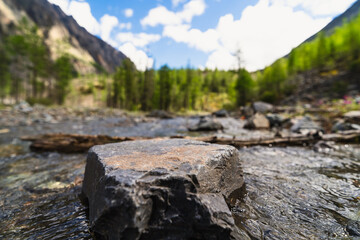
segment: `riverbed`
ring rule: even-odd
[[[315,151],[312,146],[302,147],[255,147],[239,149],[245,182],[241,197],[231,210],[239,228],[253,239],[356,239],[352,231],[360,221],[360,145],[337,145],[332,148],[320,148]],[[0,134],[0,239],[92,239],[88,226],[85,207],[81,203],[78,197],[86,161],[86,154],[62,154],[54,152],[42,153],[34,153],[29,150],[29,143],[19,140],[21,136],[57,132],[87,134],[105,134],[113,136],[145,136],[149,137],[181,135],[195,135],[186,129],[198,121],[197,117],[181,117],[165,120],[123,116],[96,116],[87,118],[65,119],[59,121],[37,122],[3,125],[0,129],[7,129]],[[243,129],[244,121],[232,118],[218,119],[227,127],[224,132],[218,132],[217,135],[241,138],[248,138],[272,136],[274,133],[266,131],[250,131]],[[195,133],[200,136],[207,133]]]

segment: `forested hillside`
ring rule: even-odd
[[[350,92],[358,92],[360,88],[360,78],[357,76],[360,71],[360,15],[358,15],[351,20],[334,29],[332,34],[326,36],[325,32],[321,32],[311,41],[307,41],[291,51],[289,55],[276,61],[272,65],[257,73],[258,93],[259,98],[272,102],[279,101],[291,95],[301,97],[306,93],[314,96],[335,98],[340,97]]]

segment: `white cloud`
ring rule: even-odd
[[[150,10],[147,16],[141,20],[142,27],[149,26],[154,27],[158,25],[179,25],[185,22],[190,23],[193,17],[202,15],[205,11],[206,5],[204,0],[192,0],[185,4],[183,10],[178,12],[169,11],[168,9],[163,6],[159,6]]]
[[[119,23],[118,19],[116,17],[105,14],[100,20],[100,27],[101,31],[100,35],[103,40],[105,41],[109,41],[110,39],[110,35],[112,31]]]
[[[176,7],[181,3],[185,2],[187,0],[172,0],[172,3],[173,7]]]
[[[100,32],[100,26],[99,24],[93,15],[92,15],[90,6],[88,2],[71,1],[69,5],[67,10],[69,15],[72,15],[79,25],[83,27],[89,32],[93,34],[99,34]]]
[[[300,7],[309,12],[314,16],[332,16],[337,15],[345,11],[352,4],[357,0],[271,0],[271,3],[276,4],[285,5],[293,8],[296,7]]]
[[[69,4],[69,0],[47,0],[51,3],[57,5],[66,13],[65,10],[67,11]]]
[[[68,15],[72,15],[73,17],[79,25],[83,27],[89,32],[92,34],[100,34],[100,25],[92,14],[91,11],[90,4],[85,1],[79,1],[71,0],[73,1],[65,0],[47,0],[51,3],[58,5],[62,10],[62,11]]]
[[[280,4],[280,0],[273,4],[268,0],[261,0],[254,6],[249,6],[244,10],[240,19],[235,20],[232,14],[228,14],[220,18],[216,30],[219,36],[219,43],[221,47],[209,56],[206,67],[211,68],[217,67],[221,69],[229,69],[237,66],[236,58],[232,55],[240,49],[242,53],[242,62],[248,70],[253,71],[262,68],[290,52],[292,49],[325,26],[331,19],[329,18],[313,18],[303,11],[297,11],[285,4]]]
[[[215,68],[223,70],[234,69],[236,69],[238,65],[237,64],[237,60],[235,56],[230,53],[229,52],[227,49],[221,48],[212,53],[208,58],[206,63],[206,67],[210,69],[215,69]]]
[[[127,23],[121,23],[119,26],[120,30],[123,29],[130,30],[132,28],[132,24],[129,22]]]
[[[200,16],[205,12],[206,6],[204,0],[191,0],[191,1],[185,4],[184,7],[183,11],[177,13],[178,16],[184,21],[188,23],[190,23],[191,22],[193,17],[196,16]]]
[[[158,25],[166,25],[168,24],[172,25],[181,24],[181,19],[174,12],[170,11],[166,8],[163,6],[159,6],[155,8],[154,8],[149,11],[147,16],[141,20],[141,25],[144,26],[149,26],[154,27]]]
[[[129,18],[133,16],[134,12],[133,9],[129,8],[127,9],[125,9],[124,12],[125,17]]]
[[[134,34],[130,32],[126,32],[128,33],[121,33],[117,34],[116,39],[118,41],[121,43],[131,43],[136,47],[144,47],[150,43],[159,41],[161,37],[160,35],[156,34],[148,34],[144,33]]]
[[[173,39],[174,41],[179,42],[185,43],[189,46],[204,52],[210,52],[216,50],[221,46],[218,43],[218,33],[213,29],[208,29],[207,31],[203,32],[197,29],[191,29],[189,25],[169,25],[164,27],[163,36],[169,37]]]
[[[145,52],[141,50],[139,50],[131,43],[126,43],[118,48],[121,51],[133,61],[136,66],[138,70],[145,71],[146,69],[147,68],[151,68],[153,65],[154,61],[151,57],[150,59]]]

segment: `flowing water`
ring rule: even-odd
[[[325,148],[315,151],[308,147],[289,147],[285,148],[255,147],[240,149],[245,181],[242,197],[232,210],[237,226],[244,231],[253,239],[356,239],[354,231],[360,231],[356,227],[360,220],[360,145],[339,145],[332,149]],[[31,153],[27,143],[19,140],[20,136],[38,134],[48,132],[63,132],[89,134],[105,134],[121,136],[163,136],[188,134],[185,127],[195,123],[197,119],[176,118],[171,120],[139,121],[122,118],[106,118],[87,121],[67,121],[55,124],[43,124],[28,126],[9,127],[9,132],[0,134],[0,239],[92,239],[88,228],[85,208],[78,199],[87,154]],[[232,119],[222,119],[223,123],[230,128],[220,135],[230,136],[235,135],[241,138],[268,136],[268,132],[250,132],[242,129],[243,123]]]

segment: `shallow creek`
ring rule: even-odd
[[[256,147],[240,149],[240,153],[245,181],[242,197],[232,209],[238,227],[246,232],[252,239],[354,239],[346,229],[350,229],[353,222],[360,221],[360,145],[338,145],[336,149],[322,149],[316,152],[309,147],[290,147],[284,148]],[[156,120],[149,122],[135,122],[124,119],[107,118],[83,122],[65,122],[54,124],[44,124],[33,126],[9,127],[10,132],[0,134],[0,239],[92,239],[88,229],[85,208],[80,202],[77,196],[80,191],[86,158],[85,154],[33,153],[28,150],[28,143],[19,140],[20,136],[54,132],[63,132],[87,134],[106,134],[120,136],[166,136],[186,133],[186,126],[196,123],[197,119],[178,118],[170,120]],[[263,137],[271,134],[266,132],[250,132],[242,129],[243,123],[232,119],[222,119],[224,125],[230,126],[222,135],[235,135],[240,138]]]

